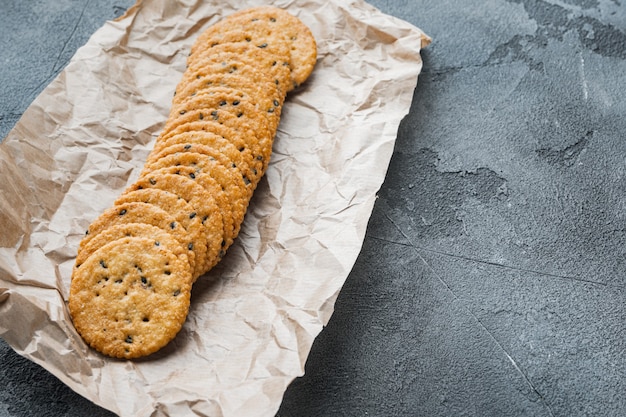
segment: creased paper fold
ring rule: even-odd
[[[318,61],[312,77],[286,100],[270,166],[254,195],[239,238],[221,264],[194,285],[190,315],[183,329],[169,346],[147,359],[129,362],[106,358],[87,348],[72,326],[66,308],[70,275],[78,244],[89,223],[106,208],[136,176],[167,117],[174,88],[184,70],[189,47],[201,30],[238,9],[260,5],[259,1],[142,0],[116,21],[105,23],[76,54],[66,68],[34,101],[0,147],[0,334],[18,353],[40,364],[81,395],[121,416],[176,416],[192,414],[219,416],[274,416],[289,383],[304,372],[305,361],[314,340],[330,318],[336,298],[359,253],[377,193],[385,177],[400,121],[408,112],[421,67],[420,50],[430,39],[414,26],[384,14],[362,1],[283,0],[272,3],[300,17],[311,29],[318,43]]]

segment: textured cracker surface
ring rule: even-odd
[[[193,180],[184,176],[165,172],[159,170],[144,175],[135,182],[128,190],[144,189],[155,188],[171,192],[182,198],[192,206],[201,220],[205,235],[207,236],[207,252],[205,260],[200,260],[196,263],[194,276],[198,276],[208,269],[210,265],[214,265],[218,260],[223,235],[224,225],[221,214],[213,196],[205,189]]]
[[[214,157],[205,154],[194,152],[178,152],[163,157],[147,168],[154,170],[170,166],[175,166],[183,168],[191,168],[193,172],[200,175],[205,174],[215,179],[224,191],[232,219],[232,224],[236,228],[235,237],[238,232],[242,220],[245,214],[249,199],[249,194],[246,186],[239,172],[228,167],[229,161],[219,161]],[[225,213],[221,212],[224,218]],[[221,155],[213,154],[217,157]]]
[[[72,295],[68,305],[76,329],[91,347],[109,356],[121,358],[134,358],[148,355],[163,347],[175,337],[185,321],[189,307],[192,281],[189,263],[178,257],[157,240],[150,238],[126,237],[106,244],[96,251],[81,265],[74,269],[71,287]]]
[[[158,189],[148,188],[147,189],[137,190],[124,193],[115,201],[115,204],[121,204],[129,202],[143,202],[154,205],[168,212],[185,230],[189,237],[189,241],[193,246],[194,259],[205,259],[207,250],[207,238],[204,234],[201,220],[193,207],[182,198],[173,193]],[[188,248],[184,248],[186,252]]]

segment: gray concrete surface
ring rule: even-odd
[[[625,302],[626,268],[626,141],[626,3],[616,0],[371,0],[374,5],[425,30],[435,41],[423,54],[425,63],[409,116],[402,123],[389,172],[373,214],[361,256],[340,295],[332,321],[315,342],[303,376],[289,387],[278,416],[626,416],[626,315]],[[95,29],[130,5],[129,1],[37,0],[1,0],[0,11],[0,136],[4,136],[31,102]],[[69,390],[50,374],[15,354],[4,342],[0,342],[0,417],[45,416],[111,416]]]

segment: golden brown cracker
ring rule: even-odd
[[[194,167],[188,166],[182,166],[173,166],[163,167],[147,173],[146,176],[171,174],[180,175],[190,179],[202,186],[214,199],[221,214],[223,223],[223,233],[226,246],[232,245],[234,227],[231,206],[227,194],[215,178],[206,173],[197,171]]]
[[[189,248],[192,242],[188,232],[176,220],[170,213],[156,206],[140,202],[132,202],[114,206],[106,210],[91,223],[86,234],[81,241],[79,247],[79,251],[100,233],[110,227],[118,224],[137,223],[143,223],[156,226],[166,231],[179,241],[184,248]],[[193,271],[196,265],[195,254],[190,248],[187,252],[188,260]]]
[[[198,66],[185,72],[179,85],[188,83],[196,79],[200,79],[211,74],[238,74],[247,77],[257,77],[264,82],[270,82],[275,84],[283,97],[293,88],[293,82],[291,76],[291,71],[286,63],[282,63],[278,61],[272,67],[266,68],[259,67],[253,59],[234,53],[224,52],[218,54],[205,56],[199,63]]]
[[[209,155],[196,152],[177,152],[165,156],[159,159],[149,166],[149,170],[153,170],[170,167],[189,167],[199,174],[205,174],[214,178],[224,191],[229,205],[234,227],[233,234],[233,240],[238,235],[240,227],[246,212],[250,196],[248,189],[238,171],[232,169],[223,163],[226,161],[220,161]]]
[[[237,148],[245,163],[249,169],[245,176],[252,182],[254,189],[262,176],[269,161],[269,155],[267,155],[268,141],[264,140],[265,148],[260,144],[256,135],[254,135],[254,131],[248,122],[245,117],[238,118],[226,111],[219,111],[219,120],[215,121],[210,121],[206,123],[207,129],[218,134],[228,140]]]
[[[270,80],[272,75],[287,78],[291,78],[289,61],[290,57],[289,49],[283,44],[276,44],[268,48],[259,48],[246,41],[234,42],[229,41],[221,43],[214,43],[198,53],[190,55],[187,60],[187,69],[181,81],[195,74],[207,65],[212,66],[216,64],[242,64],[249,65],[256,69],[266,80]]]
[[[183,199],[173,193],[158,189],[150,188],[123,193],[115,202],[115,206],[131,202],[142,202],[154,205],[169,213],[187,231],[192,245],[187,248],[193,250],[195,259],[205,259],[207,250],[207,239],[205,234],[204,234],[200,218],[193,207]]]
[[[221,214],[213,196],[193,180],[184,176],[173,174],[163,174],[157,170],[141,177],[126,190],[128,192],[140,189],[156,188],[170,192],[182,198],[192,206],[199,217],[207,238],[207,252],[206,259],[197,261],[196,276],[200,276],[216,264],[223,255],[222,248],[225,243],[223,236],[224,225]]]
[[[273,33],[277,33],[284,34],[287,39],[289,44],[292,69],[292,78],[296,87],[305,82],[312,72],[315,66],[317,58],[317,46],[316,41],[309,27],[303,23],[300,19],[283,9],[271,6],[262,6],[242,11],[233,17],[233,23],[237,24],[235,19],[247,19],[248,23],[242,23],[262,30],[266,30],[268,36]]]
[[[97,250],[73,271],[68,307],[75,327],[84,340],[93,348],[109,356],[128,359],[149,355],[169,343],[179,331],[185,322],[190,302],[191,280],[190,266],[154,239],[141,237],[126,237],[106,244]]]
[[[245,93],[231,89],[227,89],[222,87],[206,87],[197,94],[186,99],[179,103],[172,106],[168,120],[176,119],[181,115],[192,110],[207,109],[211,109],[223,106],[232,106],[238,104],[238,101],[245,96]]]
[[[233,175],[240,174],[236,164],[224,153],[222,152],[210,142],[205,142],[200,139],[196,142],[192,139],[188,140],[184,140],[180,143],[174,143],[165,147],[161,148],[159,152],[154,154],[146,163],[140,175],[148,171],[152,171],[156,169],[157,164],[161,164],[161,160],[165,157],[172,156],[172,154],[199,153],[205,155],[223,166],[227,170],[232,171]],[[168,165],[173,165],[176,163],[172,163]],[[164,168],[164,165],[159,166]]]
[[[148,165],[160,156],[162,150],[175,144],[185,145],[202,144],[210,147],[232,159],[237,160],[241,159],[239,152],[235,146],[225,138],[214,132],[207,130],[207,125],[203,122],[191,122],[182,124],[169,132],[163,134],[158,137],[154,145],[153,149],[148,156],[146,163]]]
[[[274,134],[269,127],[269,122],[265,112],[261,112],[259,108],[253,103],[247,94],[221,87],[208,87],[203,93],[190,98],[174,108],[170,119],[174,127],[177,119],[174,114],[191,112],[202,109],[210,109],[213,116],[210,120],[205,120],[208,129],[230,140],[239,148],[243,146],[250,148],[255,159],[257,155],[263,155],[265,163],[269,162]],[[254,167],[264,172],[265,166],[260,166],[254,161]],[[217,126],[214,122],[226,127],[227,129]]]
[[[273,115],[281,110],[281,103],[277,100],[273,101],[263,97],[255,97],[237,88],[228,87],[216,85],[206,86],[195,95],[188,98],[173,106],[170,117],[173,119],[177,118],[181,113],[206,108],[217,108],[222,110],[226,110],[230,113],[239,117],[243,117],[253,130],[251,132],[261,141],[271,141],[276,132],[276,119]]]
[[[235,146],[250,169],[246,176],[251,181],[256,184],[262,173],[267,163],[265,155],[268,149],[259,147],[258,139],[244,114],[239,118],[225,109],[209,109],[205,110],[192,110],[166,125],[161,135],[157,140],[157,143],[162,142],[175,135],[196,130],[202,130],[214,133],[224,138]],[[204,117],[201,122],[197,122],[198,114],[209,114],[209,118]]]
[[[188,262],[187,251],[171,234],[159,227],[144,223],[123,223],[108,227],[89,240],[87,244],[83,245],[78,252],[75,262],[75,267],[82,265],[88,257],[101,247],[113,241],[126,237],[141,237],[154,239],[158,244],[163,246],[173,253],[184,262]]]
[[[203,145],[223,154],[230,160],[232,165],[239,171],[247,185],[254,185],[250,179],[254,176],[253,168],[250,167],[248,161],[252,157],[251,150],[247,148],[241,149],[237,149],[234,144],[225,138],[215,133],[204,130],[209,127],[204,123],[192,123],[181,125],[169,134],[158,139],[154,149],[149,156],[146,165],[149,165],[163,156],[173,152],[185,152],[192,151],[199,145]],[[257,156],[257,160],[262,160],[262,156]],[[202,153],[207,153],[203,149]]]
[[[288,69],[290,66],[290,54],[289,49],[285,43],[278,42],[269,44],[256,45],[246,39],[241,38],[237,35],[233,36],[229,33],[216,33],[205,49],[190,55],[187,61],[189,71],[193,72],[198,68],[202,66],[206,58],[210,58],[208,62],[215,62],[220,60],[220,54],[234,54],[241,58],[241,62],[245,61],[253,65],[263,72],[272,73],[275,66],[281,65]],[[218,57],[217,61],[212,59]]]
[[[209,29],[200,36],[192,47],[192,55],[196,54],[217,38],[224,41],[247,40],[254,45],[284,43],[289,46],[290,63],[292,78],[292,87],[288,91],[303,83],[310,75],[315,65],[317,57],[317,47],[315,39],[311,31],[301,20],[282,9],[271,6],[261,6],[236,13],[225,19],[221,24]]]
[[[176,106],[194,96],[201,94],[207,88],[219,87],[228,88],[245,93],[249,95],[260,111],[265,113],[268,119],[271,131],[275,134],[279,125],[284,97],[279,91],[275,84],[261,80],[255,81],[236,73],[228,74],[212,74],[199,79],[195,79],[190,82],[180,86],[173,100],[173,106]]]

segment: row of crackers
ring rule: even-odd
[[[93,221],[80,244],[72,277],[69,306],[74,325],[85,341],[96,350],[113,357],[134,358],[151,354],[166,345],[179,331],[186,320],[193,282],[219,262],[238,235],[252,194],[268,166],[283,104],[288,93],[308,79],[316,60],[316,43],[309,29],[297,18],[283,10],[269,6],[240,11],[217,23],[201,34],[192,47],[186,71],[176,89],[169,116],[139,177],[115,202],[113,206]]]

